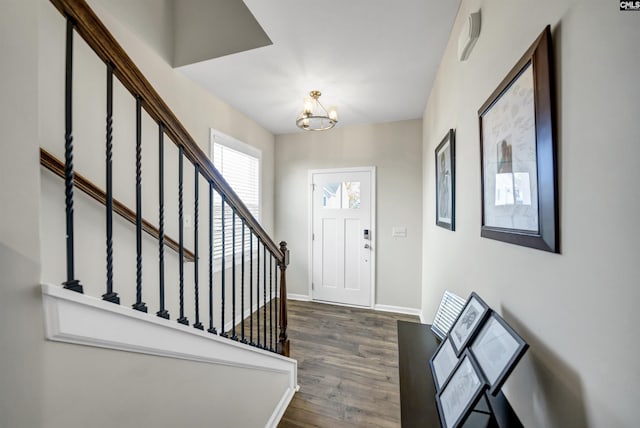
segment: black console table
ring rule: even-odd
[[[401,421],[403,428],[421,427],[436,428],[440,426],[440,422],[435,399],[435,386],[429,366],[429,361],[439,345],[439,340],[431,330],[429,324],[421,324],[403,321],[398,321],[399,374],[400,384]],[[509,428],[519,428],[524,427],[501,391],[495,398],[488,393],[479,403],[469,418],[464,424],[464,428],[486,428],[490,427]]]

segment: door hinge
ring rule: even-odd
[[[314,183],[311,184],[312,190],[313,191],[315,191],[316,184]]]
[[[312,281],[312,290],[314,290],[315,286],[314,288],[314,284]]]
[[[315,240],[315,233],[312,233],[312,240]]]

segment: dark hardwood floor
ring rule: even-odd
[[[418,317],[310,302],[289,301],[289,337],[291,341],[291,357],[298,361],[298,382],[300,387],[280,422],[279,427],[400,427],[400,417],[397,338],[396,320],[419,322]]]

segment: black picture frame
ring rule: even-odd
[[[558,204],[555,126],[555,101],[550,27],[548,25],[478,111],[480,135],[481,169],[481,236],[505,242],[555,253],[559,253]]]
[[[439,392],[442,388],[453,372],[459,361],[459,359],[452,345],[449,337],[445,337],[429,361],[429,363],[436,391]]]
[[[489,390],[492,395],[497,395],[504,383],[527,350],[529,346],[523,338],[495,311],[491,311],[469,348],[489,385]]]
[[[436,402],[442,428],[459,428],[463,425],[485,392],[488,386],[479,367],[472,354],[467,350],[460,359],[453,372],[436,397]]]
[[[436,225],[452,231],[455,231],[455,131],[450,129],[435,150],[436,197]]]
[[[458,357],[460,356],[469,343],[471,343],[479,329],[483,324],[491,309],[475,292],[472,292],[466,303],[449,332],[448,337],[450,337],[452,345]]]

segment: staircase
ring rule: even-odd
[[[290,347],[287,335],[286,271],[290,259],[286,242],[275,243],[138,68],[84,0],[50,0],[65,19],[64,123],[64,137],[58,146],[41,148],[43,210],[47,210],[43,226],[47,264],[65,273],[62,284],[43,283],[42,288],[47,340],[158,356],[254,371],[259,376],[274,372],[283,379],[266,426],[276,426],[297,387],[297,362],[289,358]],[[94,118],[86,104],[93,99],[104,111],[100,131],[87,131]],[[64,242],[61,249],[47,254],[48,242]],[[84,156],[81,169],[73,160],[80,149]],[[96,70],[102,63],[103,74],[89,78],[87,71]],[[214,248],[214,237],[219,235],[222,248]],[[80,278],[78,271],[89,272],[89,278]],[[91,49],[95,59],[87,59],[86,50]],[[131,139],[121,137],[130,130]],[[78,71],[73,57],[79,58]]]

